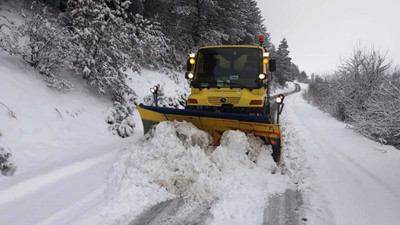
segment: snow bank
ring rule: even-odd
[[[119,159],[110,175],[107,192],[107,199],[108,203],[91,217],[86,219],[82,224],[95,224],[100,222],[104,224],[125,224],[134,219],[138,214],[156,204],[171,198],[179,197],[201,202],[206,201],[215,203],[211,210],[216,225],[223,221],[242,221],[237,224],[244,224],[253,219],[255,213],[259,213],[255,221],[261,221],[263,209],[267,200],[268,194],[282,189],[268,185],[268,180],[285,177],[275,173],[278,169],[270,155],[272,150],[259,139],[251,135],[247,136],[239,131],[228,131],[223,134],[220,146],[214,148],[212,137],[207,133],[186,122],[173,122],[165,121],[155,127],[140,141],[133,143],[119,153]]]
[[[245,136],[245,134],[239,131],[226,131],[222,137],[221,144],[213,153],[213,157],[218,155],[217,159],[222,161],[218,161],[221,165],[222,178],[218,190],[218,201],[212,206],[211,211],[214,219],[209,224],[262,224],[263,214],[265,208],[268,203],[268,196],[275,194],[282,193],[286,188],[290,187],[290,181],[288,177],[279,173],[280,169],[276,165],[271,156],[272,150],[270,146],[265,146],[260,139],[253,136]]]

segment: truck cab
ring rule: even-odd
[[[187,65],[187,70],[185,77],[190,81],[191,89],[191,93],[188,98],[186,108],[206,111],[227,112],[248,114],[261,115],[269,115],[269,86],[270,72],[275,69],[275,61],[270,59],[270,53],[265,50],[262,46],[244,45],[221,45],[219,46],[208,46],[200,48],[196,54],[190,54]]]

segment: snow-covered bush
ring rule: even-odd
[[[355,129],[361,133],[382,143],[386,144],[390,144],[400,148],[400,84],[399,80],[400,71],[383,79],[383,83],[379,85],[378,90],[366,103],[366,110],[357,115],[354,125]]]
[[[21,51],[20,50],[18,43],[19,37],[19,33],[18,29],[13,22],[9,20],[6,16],[0,15],[0,51],[2,50],[7,52],[12,55],[17,54]]]
[[[67,57],[68,53],[67,48],[68,41],[67,39],[69,34],[68,29],[60,24],[57,18],[50,18],[44,6],[39,4],[35,1],[33,1],[31,6],[32,10],[30,16],[26,16],[24,12],[22,17],[26,17],[26,22],[17,28],[15,26],[13,30],[14,35],[13,36],[17,46],[21,45],[15,53],[22,55],[22,57],[26,62],[40,73],[46,75],[44,80],[47,86],[53,88],[63,91],[67,91],[72,87],[71,83],[66,80],[59,77],[58,73],[61,68],[65,67],[68,63]],[[22,43],[18,44],[19,39],[26,40]]]
[[[49,77],[55,77],[56,72],[65,65],[68,53],[67,48],[67,40],[68,32],[66,28],[59,26],[57,19],[50,19],[44,16],[36,14],[31,17],[33,18],[28,18],[26,23],[20,27],[22,35],[26,36],[28,40],[24,47],[23,58],[27,62],[41,73]]]
[[[15,173],[16,167],[12,161],[10,161],[10,158],[12,155],[10,151],[4,142],[0,139],[0,169],[1,173],[5,176],[11,176]],[[0,136],[1,138],[1,134],[0,132]]]
[[[113,107],[113,108],[109,109],[108,116],[107,114],[106,121],[109,125],[110,123],[109,130],[114,134],[116,134],[124,138],[129,137],[132,133],[133,135],[135,125],[133,117],[133,112],[136,106],[132,105],[122,104],[120,102],[116,101],[115,100]]]
[[[48,76],[44,79],[44,83],[45,81],[47,87],[53,88],[62,92],[66,92],[70,90],[74,85],[70,82],[69,81],[62,78],[58,77],[54,75],[50,75],[52,76]]]

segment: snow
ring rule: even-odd
[[[213,146],[210,135],[185,122],[161,122],[145,137],[138,113],[134,116],[135,128],[133,137],[122,139],[109,132],[106,121],[108,109],[113,105],[109,98],[88,87],[82,79],[62,70],[60,77],[74,84],[70,92],[63,93],[45,86],[44,78],[18,58],[1,52],[0,57],[0,101],[14,113],[0,105],[0,145],[14,154],[10,159],[19,166],[13,177],[0,177],[0,223],[17,225],[34,224],[128,224],[144,211],[159,203],[169,199],[182,198],[189,201],[211,203],[210,214],[206,224],[263,224],[265,207],[276,207],[269,203],[270,196],[282,195],[288,188],[301,192],[304,202],[298,212],[310,224],[329,224],[398,225],[400,217],[400,150],[374,142],[353,131],[345,124],[338,121],[305,102],[299,92],[285,98],[285,107],[281,118],[284,144],[284,167],[278,168],[272,159],[270,146],[266,146],[256,137],[237,131],[224,132],[220,146]],[[152,96],[149,89],[159,84],[166,97],[176,100],[190,90],[183,77],[172,71],[168,74],[144,69],[141,74],[128,71],[129,84],[138,96],[138,101],[151,103]],[[285,89],[273,90],[273,93],[289,92],[295,88],[291,82]]]
[[[127,142],[110,133],[104,119],[104,114],[112,104],[106,96],[102,96],[93,91],[80,79],[65,73],[60,75],[65,79],[69,79],[74,86],[70,92],[65,93],[59,92],[46,86],[43,76],[38,74],[17,57],[8,55],[3,52],[0,56],[0,101],[15,113],[15,117],[11,117],[6,107],[0,106],[0,140],[7,150],[14,154],[8,159],[18,166],[15,175],[11,177],[0,176],[0,214],[2,223],[13,224],[33,224],[51,217],[56,224],[69,218],[79,216],[85,208],[90,208],[97,204],[99,198],[86,199],[92,193],[104,192],[107,172],[114,161],[116,152]],[[54,216],[53,214],[64,215],[64,217]],[[78,210],[74,206],[81,206]]]
[[[1,140],[13,154],[12,159],[19,167],[14,177],[0,177],[0,214],[4,223],[15,224],[127,224],[152,206],[169,199],[182,198],[195,202],[208,202],[211,206],[207,224],[262,224],[265,208],[275,206],[269,204],[269,198],[284,193],[288,188],[302,192],[304,203],[299,213],[308,220],[307,224],[397,224],[400,218],[397,212],[400,208],[400,156],[398,150],[369,140],[305,102],[299,93],[287,96],[282,117],[282,126],[284,138],[284,168],[278,168],[272,159],[270,146],[266,146],[256,137],[237,131],[230,131],[223,134],[220,146],[213,146],[210,135],[185,122],[162,122],[148,134],[143,137],[139,114],[135,114],[135,134],[133,138],[121,139],[111,134],[105,122],[107,112],[111,104],[109,99],[91,90],[78,78],[61,74],[64,79],[69,79],[74,86],[70,92],[62,93],[45,86],[41,76],[22,63],[20,59],[2,53],[0,69],[0,100],[15,112],[16,118],[11,117],[5,107],[0,110]],[[174,76],[145,70],[141,75],[130,73],[130,79],[139,99],[144,101],[150,94],[149,88],[156,84],[163,86],[166,96],[175,97],[185,92],[174,80]],[[288,88],[274,91],[278,93],[290,91],[291,84]]]
[[[131,144],[120,153],[118,162],[114,165],[108,186],[108,203],[94,212],[93,215],[80,221],[73,221],[77,224],[105,224],[128,223],[144,209],[163,201],[176,197],[188,198],[194,201],[200,201],[216,202],[211,209],[214,218],[211,224],[261,224],[263,216],[263,209],[269,195],[275,193],[283,192],[291,181],[285,176],[274,172],[279,170],[270,155],[272,151],[269,147],[263,145],[261,140],[253,136],[247,136],[239,131],[231,131],[225,132],[221,140],[221,145],[217,147],[212,146],[212,140],[208,134],[185,122],[162,122],[140,141]],[[249,151],[253,153],[247,155]]]
[[[308,184],[304,185],[304,188],[309,188],[310,201],[309,224],[377,224],[394,225],[399,223],[400,219],[399,211],[400,207],[400,151],[391,146],[386,146],[370,140],[351,130],[346,124],[339,122],[328,115],[307,104],[300,94],[287,97],[284,117],[288,122],[287,126],[293,127],[297,132],[299,147],[303,149],[308,163],[298,162],[310,168],[301,169],[307,173]]]
[[[0,67],[1,80],[0,87],[0,100],[16,113],[16,118],[9,117],[5,108],[0,109],[1,115],[0,119],[2,139],[13,152],[13,159],[17,165],[25,165],[18,169],[19,173],[23,173],[40,166],[47,161],[53,164],[62,162],[65,155],[69,155],[73,152],[77,153],[82,152],[84,147],[90,145],[96,145],[100,146],[105,143],[94,143],[93,139],[104,140],[119,140],[107,131],[107,125],[104,121],[103,112],[112,105],[109,100],[90,91],[87,87],[77,80],[74,81],[75,86],[74,90],[68,93],[62,93],[46,87],[42,77],[16,57],[6,55],[1,53],[2,63]]]

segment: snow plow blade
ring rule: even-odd
[[[271,124],[267,117],[263,116],[249,115],[244,114],[228,113],[213,112],[184,109],[177,109],[160,107],[146,106],[141,104],[137,108],[141,117],[144,129],[144,133],[147,133],[153,125],[163,121],[183,121],[190,122],[198,128],[207,132],[214,138],[214,144],[218,146],[221,138],[224,131],[229,130],[239,130],[245,133],[251,133],[263,139],[266,144],[271,144],[273,151],[272,155],[275,162],[277,162],[280,166],[282,153],[281,142],[281,131],[279,125],[275,124]]]

